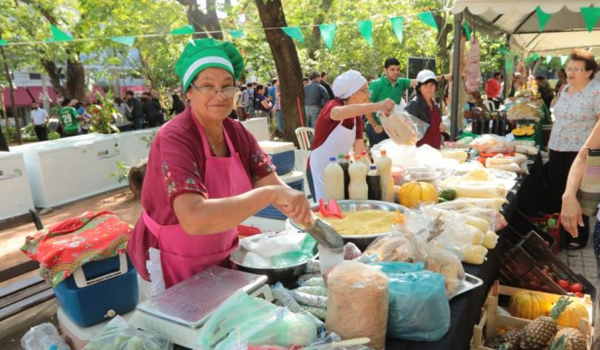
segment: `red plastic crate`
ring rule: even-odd
[[[530,217],[529,219],[537,226],[545,232],[546,232],[552,237],[553,237],[556,243],[552,248],[553,254],[558,254],[560,248],[561,236],[561,232],[560,213],[555,213],[553,214],[548,214],[543,217]],[[552,228],[548,224],[549,219],[555,219],[555,224]]]

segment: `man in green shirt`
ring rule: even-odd
[[[371,94],[370,98],[372,102],[380,102],[388,98],[392,99],[398,106],[406,90],[417,85],[417,79],[399,78],[400,72],[400,62],[395,58],[388,58],[384,64],[384,73],[380,78],[372,82],[369,87]],[[365,126],[365,131],[371,148],[380,142],[389,138],[385,132],[378,117],[372,114],[367,114],[366,117],[368,121]],[[438,76],[437,79],[440,80],[451,78],[450,74],[443,76]]]
[[[75,99],[71,100],[65,99],[62,104],[62,108],[58,111],[59,121],[61,126],[66,137],[78,135],[80,132],[79,119],[81,119],[77,111],[73,106],[79,102]]]

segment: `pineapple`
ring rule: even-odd
[[[487,347],[495,349],[515,350],[519,349],[519,343],[521,339],[523,333],[523,329],[512,329],[503,334],[492,339],[488,342],[486,344]]]
[[[520,345],[521,349],[526,350],[533,350],[544,349],[554,337],[558,330],[556,320],[571,302],[572,301],[567,298],[562,297],[554,306],[550,312],[550,316],[540,316],[523,328],[523,334],[521,338]]]
[[[566,346],[567,350],[587,350],[587,341],[586,337],[582,332],[577,329],[573,328],[561,328],[555,336],[555,340],[558,340],[560,338],[565,338]]]

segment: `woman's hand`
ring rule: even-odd
[[[381,134],[384,130],[383,126],[381,125],[375,125],[373,129],[374,129],[374,130],[377,134]]]
[[[387,116],[391,113],[390,112],[394,110],[395,106],[396,106],[394,101],[389,98],[386,98],[386,99],[378,103],[378,110],[380,110],[383,114],[383,115]]]
[[[574,238],[578,238],[578,226],[585,227],[582,218],[582,213],[580,205],[575,196],[563,196],[562,207],[560,219],[562,224],[567,232]]]
[[[305,194],[304,193],[285,186],[274,186],[275,194],[275,198],[272,204],[285,215],[293,220],[297,223],[301,223],[310,222],[311,216],[311,212],[309,204]]]
[[[447,132],[446,131],[447,129],[445,124],[442,122],[441,124],[440,122],[440,126],[439,129],[441,133]]]

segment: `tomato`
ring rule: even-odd
[[[583,290],[583,286],[581,284],[577,283],[573,283],[568,287],[568,291],[574,293],[578,292],[582,292]]]
[[[568,290],[570,283],[567,281],[562,279],[558,279],[560,280],[557,280],[557,284],[562,288],[565,290]]]
[[[580,298],[583,298],[584,296],[585,295],[581,292],[576,292],[575,295]]]

